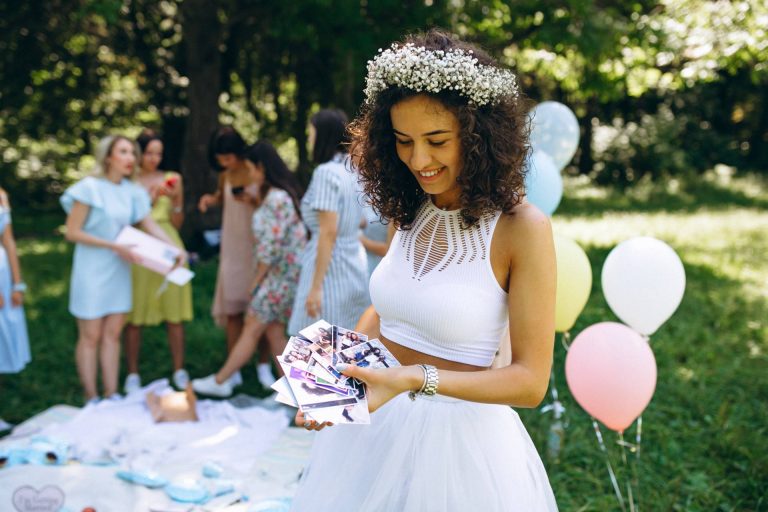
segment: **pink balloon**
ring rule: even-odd
[[[565,372],[568,385],[577,402],[590,414],[614,431],[623,432],[644,410],[653,396],[657,378],[657,368],[653,353],[649,345],[641,335],[625,325],[614,322],[601,322],[588,327],[575,338],[568,351],[565,364]]]

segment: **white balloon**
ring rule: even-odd
[[[572,159],[577,149],[580,135],[579,125],[576,117],[572,110],[562,103],[551,101],[546,101],[537,105],[532,111],[532,128],[530,136],[531,144],[534,149],[542,150],[551,157],[558,171],[562,170]]]
[[[609,254],[602,268],[602,288],[607,301],[613,312],[625,323],[640,333],[648,336],[654,333],[677,309],[683,297],[686,281],[684,266],[676,252],[668,245],[662,241],[651,237],[635,237],[620,243]]]
[[[557,208],[563,195],[563,182],[559,171],[548,155],[542,151],[533,151],[526,164],[528,168],[525,180],[526,197],[528,201],[536,206],[549,216],[551,216]]]

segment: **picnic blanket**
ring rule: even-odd
[[[30,500],[63,495],[65,510],[80,511],[87,506],[99,511],[204,510],[252,511],[280,510],[281,503],[287,507],[309,453],[313,434],[294,428],[288,428],[289,416],[269,398],[261,400],[241,395],[230,401],[197,401],[198,422],[154,423],[144,400],[146,392],[162,393],[169,388],[166,380],[160,380],[119,401],[105,401],[79,409],[59,405],[17,427],[9,437],[0,440],[0,450],[29,443],[30,439],[41,438],[67,445],[69,460],[62,465],[18,464],[0,470],[0,510],[14,510],[13,499],[26,492]],[[212,465],[220,469],[221,477],[234,484],[235,491],[214,499],[198,508],[174,502],[161,488],[152,489],[118,479],[115,475],[118,470],[151,472],[173,482],[206,481],[202,468]]]

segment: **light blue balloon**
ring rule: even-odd
[[[551,101],[539,103],[533,110],[531,116],[532,127],[530,136],[531,144],[534,150],[541,150],[550,156],[558,171],[562,170],[572,159],[577,149],[580,135],[578,121],[572,110],[562,103]]]
[[[549,155],[540,150],[534,150],[526,162],[527,172],[525,181],[526,199],[550,217],[555,211],[561,200],[563,193],[563,183],[561,175]]]

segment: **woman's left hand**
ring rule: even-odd
[[[322,310],[322,288],[316,289],[310,289],[310,290],[306,300],[305,306],[307,314],[311,317],[320,317]]]
[[[361,368],[357,366],[341,363],[336,366],[337,370],[347,376],[355,378],[365,383],[367,388],[367,398],[369,411],[374,412],[397,395],[420,387],[423,377],[423,370],[417,366],[405,366],[382,369]]]
[[[24,300],[24,292],[18,291],[14,291],[11,296],[11,300],[12,304],[14,307],[18,307],[22,305]]]

